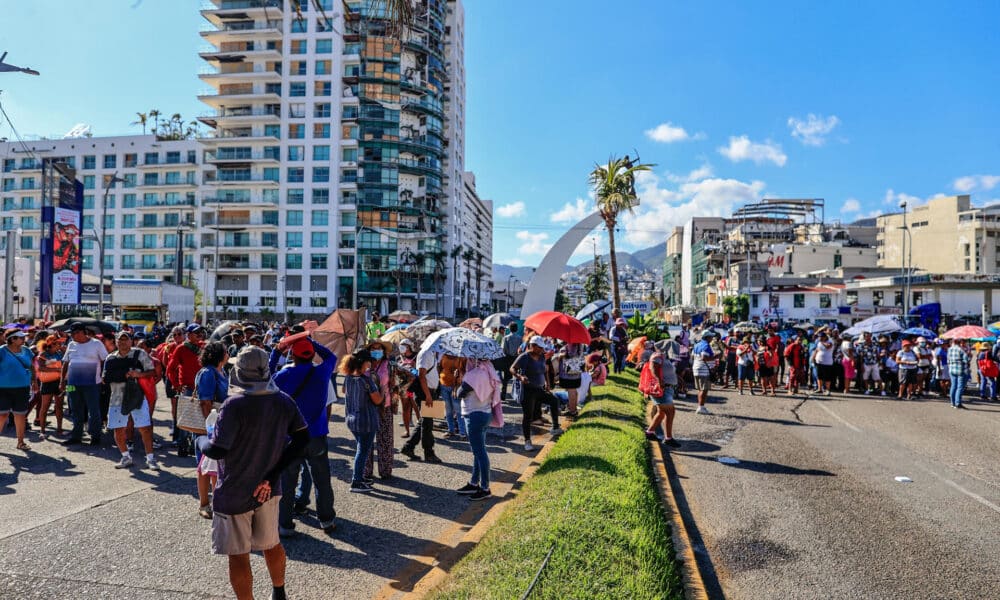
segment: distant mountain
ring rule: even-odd
[[[666,242],[631,253],[625,252],[616,252],[619,268],[631,267],[638,270],[661,271],[665,260]],[[493,263],[493,280],[497,286],[505,286],[510,275],[525,283],[529,283],[534,272],[534,267],[517,267],[509,265]],[[573,266],[567,266],[564,272],[569,272],[592,265],[593,260],[588,260]],[[602,255],[602,260],[608,261],[609,254]]]
[[[621,252],[616,252],[619,269],[629,266],[638,270],[642,270],[657,271],[662,270],[665,259],[666,247],[666,242],[654,246],[636,251],[635,253]],[[590,267],[594,260],[587,260],[575,266],[568,266],[565,272],[576,270],[585,267]],[[601,258],[606,262],[610,259],[610,254],[604,254]]]

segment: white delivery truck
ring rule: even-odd
[[[164,323],[192,321],[195,315],[195,290],[164,281],[140,279],[113,279],[112,284],[112,304],[117,307],[118,320],[131,326],[136,331],[150,332],[156,320]]]

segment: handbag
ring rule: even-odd
[[[177,402],[177,428],[200,435],[206,435],[205,418],[201,408],[201,404],[196,392],[189,396],[182,395],[178,395]]]

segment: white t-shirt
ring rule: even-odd
[[[107,350],[102,342],[96,339],[91,339],[83,344],[71,341],[68,345],[63,361],[68,364],[67,373],[67,384],[72,385],[91,385],[100,383],[104,362],[108,355]]]
[[[829,340],[825,342],[817,342],[815,352],[817,364],[826,365],[833,365],[833,344]]]

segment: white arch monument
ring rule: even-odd
[[[600,211],[596,211],[572,227],[555,243],[545,256],[537,268],[526,291],[521,309],[521,319],[539,311],[550,311],[554,309],[555,295],[565,267],[578,246],[592,230],[603,222]]]

